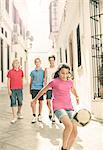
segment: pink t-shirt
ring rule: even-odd
[[[50,87],[52,88],[52,92],[53,96],[52,94],[53,104],[53,109],[54,111],[59,109],[72,110],[73,110],[73,108],[70,95],[70,91],[73,85],[73,80],[69,80],[65,81],[60,79],[61,78],[57,78],[53,79],[49,84],[49,88]]]

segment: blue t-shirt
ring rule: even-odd
[[[44,81],[44,70],[42,68],[38,70],[34,69],[30,74],[31,78],[32,78],[32,82],[31,89],[34,89],[39,90],[43,87]]]

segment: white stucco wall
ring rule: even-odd
[[[19,36],[19,40],[17,45],[13,45],[12,40],[13,25],[12,10],[12,4],[13,0],[9,0],[9,15],[7,12],[5,8],[5,2],[4,0],[0,0],[0,5],[1,3],[0,8],[0,29],[3,28],[4,32],[3,35],[0,30],[0,34],[0,38],[3,39],[3,68],[4,80],[5,81],[1,82],[1,69],[0,72],[0,88],[5,88],[7,85],[7,76],[6,78],[7,74],[7,70],[8,72],[7,67],[7,44],[9,45],[10,49],[10,69],[12,66],[12,62],[15,58],[15,52],[17,52],[18,56],[18,58],[19,60],[21,56],[23,58],[22,63],[23,64],[22,68],[24,71],[24,62],[27,61],[26,58],[25,52],[24,50],[26,49],[26,45],[24,39],[23,41],[23,37]],[[7,33],[7,39],[5,36],[5,30]],[[19,11],[19,15],[21,15],[20,13]],[[24,19],[23,17],[22,15],[22,19]],[[26,78],[25,80],[27,80]]]
[[[92,81],[91,62],[91,42],[90,23],[89,4],[89,0],[76,0],[75,2],[73,1],[68,1],[66,11],[66,18],[62,20],[61,25],[56,42],[56,49],[58,56],[60,47],[62,50],[62,58],[64,63],[65,61],[65,50],[67,47],[68,53],[68,63],[70,66],[69,61],[69,39],[72,34],[73,48],[73,59],[74,75],[74,79],[76,87],[80,97],[81,104],[90,109],[91,108],[92,92]],[[81,51],[82,65],[78,68],[77,49],[77,44],[76,29],[78,24],[80,24],[80,33],[81,47]]]

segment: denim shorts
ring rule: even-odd
[[[54,111],[54,112],[56,116],[59,120],[60,121],[62,117],[66,116],[70,116],[69,117],[72,121],[72,112],[74,111],[70,110],[59,109],[59,110]]]
[[[33,99],[34,99],[40,90],[37,90],[33,89],[29,92],[31,92],[32,98]],[[39,99],[39,100],[43,100],[44,99],[42,95]]]
[[[46,99],[51,99],[52,97],[52,90],[48,90],[46,93]]]
[[[23,94],[22,89],[13,89],[15,90],[10,90],[12,91],[12,95],[10,96],[11,102],[11,107],[13,107],[17,105],[18,102],[18,106],[22,106],[23,96]]]

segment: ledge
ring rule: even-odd
[[[94,118],[98,119],[103,120],[103,99],[99,98],[96,98],[96,99],[92,101],[91,106],[92,111],[91,109],[91,111],[94,117]]]

